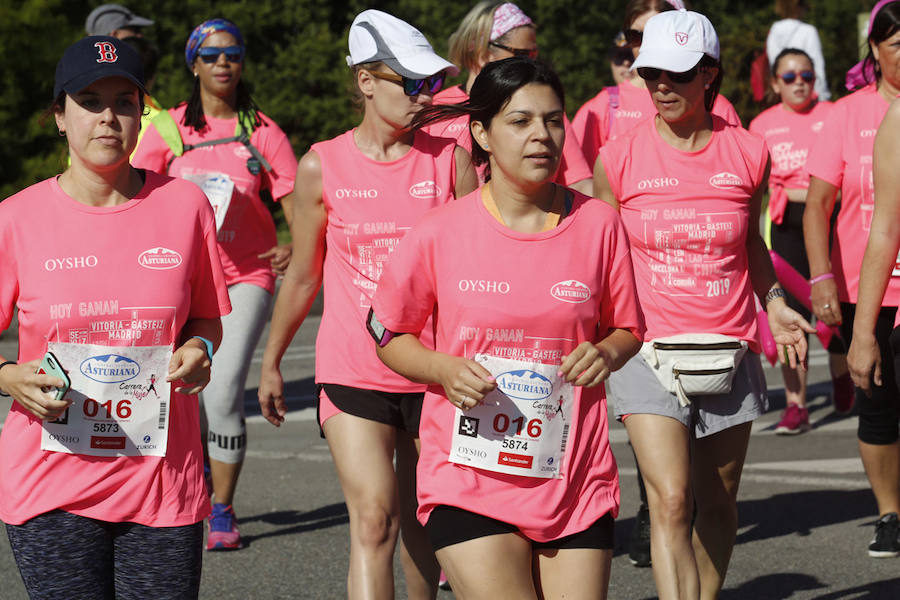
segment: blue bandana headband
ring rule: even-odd
[[[185,58],[188,68],[192,70],[194,61],[201,46],[207,37],[217,32],[223,31],[232,34],[241,48],[245,48],[243,37],[238,27],[229,20],[221,18],[216,18],[204,22],[199,25],[193,30],[188,39],[185,49]]]

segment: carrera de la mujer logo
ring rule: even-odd
[[[546,399],[551,395],[553,386],[551,381],[547,377],[529,369],[504,372],[496,377],[497,386],[504,394],[511,398],[530,401]]]
[[[90,379],[102,383],[119,383],[135,378],[141,371],[140,365],[132,359],[116,354],[109,354],[95,356],[85,359],[79,367],[81,373]]]
[[[566,280],[556,283],[551,287],[550,294],[558,300],[569,303],[581,303],[585,302],[591,297],[591,289],[585,284],[576,280]]]
[[[157,247],[146,250],[138,256],[138,264],[143,267],[155,270],[164,270],[177,268],[182,262],[182,257],[178,252],[164,247]]]

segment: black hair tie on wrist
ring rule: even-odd
[[[0,371],[4,367],[10,364],[15,365],[19,364],[15,361],[3,361],[5,362],[0,363]],[[11,395],[1,390],[0,391],[0,396],[10,397],[9,396]]]

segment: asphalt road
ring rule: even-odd
[[[856,418],[835,418],[827,397],[830,390],[825,354],[819,348],[813,352],[810,371],[813,431],[797,437],[774,436],[773,430],[784,402],[779,372],[768,368],[772,410],[755,423],[740,493],[740,529],[722,600],[893,600],[900,599],[900,559],[869,559],[865,548],[873,533],[876,508],[856,450]],[[285,424],[278,430],[261,419],[256,401],[260,349],[255,356],[246,394],[249,448],[235,504],[247,548],[237,552],[205,554],[201,597],[213,600],[294,598],[325,599],[344,597],[348,552],[348,518],[327,446],[318,434],[313,399],[314,338],[319,318],[311,317],[296,337],[283,363],[291,411]],[[610,436],[621,471],[622,509],[616,525],[617,542],[609,598],[643,600],[657,597],[650,569],[637,569],[629,563],[624,549],[638,503],[634,466],[623,427],[613,423]],[[0,599],[26,598],[5,536],[0,537]],[[0,338],[0,355],[15,356],[15,340],[8,332]],[[399,567],[397,571],[397,598],[406,598]],[[452,592],[440,592],[439,600],[452,599]],[[0,401],[0,415],[5,415],[9,403]]]

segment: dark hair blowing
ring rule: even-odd
[[[238,83],[236,89],[236,110],[244,128],[248,135],[254,130],[264,124],[259,115],[259,109],[242,78]],[[197,131],[203,130],[207,125],[203,109],[201,97],[201,85],[198,77],[194,77],[194,82],[191,95],[186,104],[187,106],[182,120],[183,124]]]
[[[875,74],[875,81],[880,83],[881,75],[881,68],[872,51],[871,44],[877,45],[891,37],[900,30],[900,2],[892,2],[885,5],[880,9],[872,23],[871,31],[868,36],[869,47],[867,55],[863,62],[863,73],[867,83],[872,83],[868,81],[867,69],[871,66]]]
[[[460,104],[432,105],[423,109],[416,114],[411,125],[413,131],[434,123],[467,115],[470,121],[480,121],[485,129],[489,128],[493,118],[502,110],[516,91],[525,86],[532,83],[547,85],[555,92],[564,108],[565,102],[564,88],[556,72],[545,62],[522,57],[513,57],[486,64],[474,81],[468,100]],[[489,155],[472,137],[472,157],[475,165],[489,164]],[[489,169],[485,175],[489,178]]]

